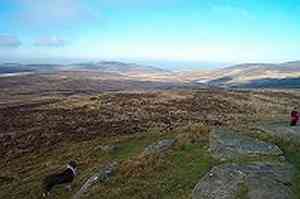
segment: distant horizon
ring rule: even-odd
[[[164,69],[181,70],[200,69],[198,70],[205,69],[212,69],[235,64],[236,63],[227,63],[208,61],[198,61],[176,60],[158,60],[136,59],[132,59],[120,58],[116,59],[110,58],[87,59],[81,58],[58,58],[54,59],[42,58],[37,58],[35,59],[9,59],[2,61],[0,58],[0,64],[8,63],[31,64],[70,64],[83,63],[94,62],[109,61],[113,61],[127,63],[131,63],[135,64],[152,66],[157,67],[163,68]]]
[[[54,59],[44,58],[36,58],[34,59],[14,59],[0,60],[0,64],[14,63],[21,64],[59,64],[64,65],[82,63],[108,61],[112,61],[125,63],[129,63],[141,65],[150,66],[156,67],[168,70],[178,71],[201,70],[210,70],[227,67],[242,64],[277,64],[289,62],[299,61],[300,60],[289,60],[278,62],[245,62],[227,63],[223,62],[203,61],[199,61],[177,60],[153,60],[155,59],[150,60],[138,58],[134,59],[118,58],[119,59],[107,58],[108,59],[100,58],[96,59],[72,58],[58,58]]]

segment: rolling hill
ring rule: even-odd
[[[202,83],[204,82],[212,86],[233,87],[246,87],[255,88],[259,87],[261,88],[265,87],[270,88],[276,88],[281,87],[285,88],[290,87],[294,88],[296,87],[300,87],[300,61],[296,61],[294,62],[289,62],[278,64],[266,64],[262,63],[242,64],[224,68],[213,71],[208,74],[203,78],[197,81]]]
[[[140,65],[132,63],[127,63],[112,61],[104,61],[100,62],[96,62],[78,63],[64,65],[62,64],[28,64],[10,63],[6,63],[0,64],[0,73],[9,73],[26,72],[30,71],[41,72],[46,72],[69,71],[90,71],[116,73],[128,75],[137,74],[169,73],[169,71],[158,68],[157,67]]]
[[[114,61],[102,61],[100,62],[94,62],[67,64],[68,65],[58,64],[27,64],[10,63],[0,64],[0,76],[5,76],[6,74],[29,73],[43,74],[44,76],[56,74],[60,76],[62,72],[76,72],[77,77],[79,75],[81,80],[88,79],[98,79],[101,77],[106,77],[104,79],[141,81],[162,82],[197,83],[203,85],[217,87],[254,88],[300,88],[300,61],[287,62],[278,64],[252,63],[241,64],[210,71],[173,72],[156,67],[144,65],[140,65],[133,63],[126,63]],[[94,74],[98,77],[96,78],[90,74]]]
[[[24,67],[23,65],[15,63],[5,63],[0,65],[0,74],[16,73],[23,72],[32,72],[33,70],[33,69],[28,67]]]
[[[161,73],[170,72],[156,67],[140,65],[133,63],[126,63],[114,61],[103,61],[101,62],[91,63],[87,63],[71,64],[67,66],[69,67],[76,70],[94,70],[104,72],[113,72],[125,74],[145,73]]]

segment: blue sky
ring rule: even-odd
[[[224,63],[251,62],[280,62],[299,59],[300,33],[300,1],[291,0],[167,0],[1,0],[0,7],[0,56],[1,60],[36,59],[57,59],[61,58],[92,59],[156,60],[177,61],[185,62]]]

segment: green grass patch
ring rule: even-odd
[[[44,151],[25,155],[6,164],[0,164],[1,172],[3,175],[0,180],[0,198],[25,198],[36,199],[41,198],[41,187],[42,179],[47,175],[58,171],[64,169],[66,164],[69,160],[74,159],[79,162],[79,174],[74,183],[72,192],[67,192],[62,185],[54,189],[51,198],[67,199],[72,197],[78,191],[85,181],[95,173],[104,164],[108,161],[118,161],[121,166],[123,162],[128,162],[128,170],[132,165],[135,175],[126,175],[119,170],[110,182],[92,187],[86,198],[104,198],[108,199],[113,198],[135,199],[146,198],[189,198],[193,188],[202,176],[216,163],[212,158],[207,151],[208,147],[206,143],[189,143],[187,144],[179,143],[165,155],[149,158],[145,158],[145,162],[133,162],[134,166],[130,161],[140,156],[147,145],[155,143],[162,139],[177,137],[177,133],[162,133],[155,129],[148,132],[135,135],[104,138],[98,138],[89,141],[65,143],[58,146],[51,150]],[[114,144],[118,145],[117,151],[109,152],[102,151],[96,146],[103,145],[112,145]],[[13,177],[8,179],[9,176]]]
[[[300,150],[299,148],[294,150],[289,150],[285,151],[285,155],[288,161],[295,166],[296,170],[296,173],[294,177],[293,189],[296,194],[297,198],[300,199]]]
[[[243,184],[238,185],[241,187],[239,187],[239,191],[236,196],[235,199],[249,199],[248,194],[249,191],[247,186],[246,185],[242,183]]]
[[[111,160],[122,161],[131,158],[142,152],[145,146],[154,142],[160,138],[160,134],[151,133],[147,134],[146,133],[137,135],[112,137],[108,138],[99,138],[89,141],[65,143],[54,148],[56,149],[29,154],[12,161],[7,164],[1,164],[0,167],[1,172],[0,187],[0,198],[28,198],[33,199],[41,197],[41,187],[42,179],[47,175],[64,169],[69,160],[76,159],[79,163],[79,175],[74,184],[74,191],[78,190],[83,183],[92,175],[107,161],[113,161]],[[74,192],[69,193],[65,191],[64,187],[59,187],[53,190],[53,198],[70,198]],[[115,152],[108,153],[97,149],[97,146],[102,145],[113,145],[114,143],[120,146]]]
[[[183,147],[176,147],[167,154],[159,157],[154,156],[153,159],[142,159],[138,161],[145,161],[143,162],[138,162],[138,167],[135,163],[132,163],[132,167],[137,167],[133,174],[126,175],[118,174],[109,184],[96,186],[93,190],[90,191],[88,198],[104,198],[108,199],[119,198],[126,199],[155,198],[163,198],[167,199],[178,198],[191,198],[191,194],[194,187],[198,182],[202,176],[206,174],[208,170],[218,163],[211,156],[207,151],[207,145],[192,144],[188,144]],[[125,167],[131,169],[130,164]]]

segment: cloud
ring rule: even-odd
[[[0,47],[16,48],[20,46],[21,44],[21,43],[18,39],[17,37],[8,35],[0,35]]]
[[[73,25],[81,21],[94,18],[90,11],[81,1],[77,0],[15,0],[20,9],[18,16],[18,18],[22,20],[22,24],[24,22],[29,25],[34,25],[39,26],[46,27],[50,25]]]
[[[43,37],[45,38],[40,38],[35,41],[34,44],[36,46],[53,47],[63,47],[67,45],[67,42],[63,39],[56,37]]]

